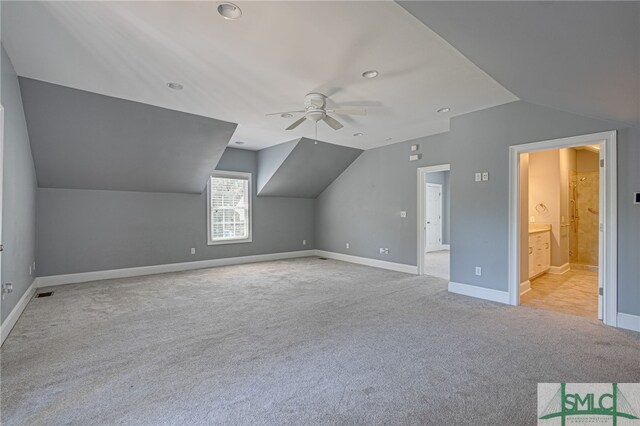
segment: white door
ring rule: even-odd
[[[426,192],[426,219],[425,230],[426,234],[425,239],[425,252],[441,250],[442,228],[442,185],[427,183]]]

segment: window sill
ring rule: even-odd
[[[211,246],[214,245],[221,245],[234,244],[247,243],[251,243],[252,241],[252,237],[245,239],[233,239],[227,240],[213,241],[209,241],[208,240],[207,245]]]

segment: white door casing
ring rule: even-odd
[[[602,162],[600,168],[599,220],[600,224],[599,247],[599,285],[601,293],[598,299],[599,316],[606,325],[617,327],[617,168],[616,147],[617,131],[611,131],[510,146],[509,175],[509,280],[508,284],[509,292],[509,303],[517,306],[520,302],[520,246],[520,230],[521,224],[519,215],[520,159],[520,154],[524,153],[597,144],[600,146],[600,158]]]

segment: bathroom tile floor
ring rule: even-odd
[[[571,270],[561,275],[545,274],[531,281],[531,290],[521,296],[521,304],[543,309],[570,314],[593,319],[597,319],[598,309],[598,276],[596,272],[577,270]]]

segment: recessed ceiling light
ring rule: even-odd
[[[242,13],[241,9],[233,3],[225,2],[219,4],[217,8],[218,13],[224,18],[228,20],[235,20],[241,17]]]
[[[236,141],[235,144],[240,145],[242,145],[246,143],[242,141],[241,141]]]
[[[389,141],[393,139],[392,137],[389,137],[385,138],[385,141]]]
[[[360,132],[356,132],[358,133],[354,133],[353,136],[358,137],[364,136],[364,133]]]
[[[451,111],[451,108],[447,107],[445,107],[438,109],[437,112],[440,113],[446,113]]]
[[[167,85],[167,87],[173,90],[181,90],[183,89],[183,85],[175,82],[169,82],[165,85]]]
[[[279,115],[283,118],[291,118],[292,116],[292,114],[288,113],[283,113]]]
[[[364,78],[371,79],[377,77],[379,73],[378,72],[377,70],[369,70],[364,72],[363,71],[362,75]]]

